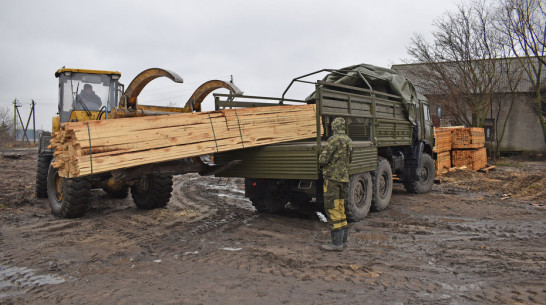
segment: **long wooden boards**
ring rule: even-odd
[[[96,121],[65,123],[60,131],[52,135],[51,146],[55,151],[54,167],[59,168],[59,176],[70,178],[106,172],[118,169],[153,163],[157,163],[244,148],[312,138],[317,136],[315,105],[287,105],[279,106],[233,109],[228,109],[220,111],[187,113]]]

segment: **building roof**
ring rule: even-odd
[[[531,80],[528,75],[523,69],[527,59],[532,59],[526,62],[531,66],[537,67],[539,61],[534,58],[523,57],[524,62],[517,58],[504,58],[489,60],[480,60],[472,61],[471,64],[477,66],[487,67],[487,69],[493,69],[498,70],[501,74],[500,78],[496,81],[497,92],[507,93],[512,92],[510,89],[510,79],[515,87],[515,92],[531,92],[534,88]],[[434,70],[427,68],[433,64],[423,63],[415,63],[413,64],[404,64],[394,65],[390,68],[396,71],[403,75],[411,81],[416,88],[417,92],[425,95],[442,94],[441,90],[435,90],[438,86],[434,78]],[[456,78],[460,67],[458,62],[443,62],[439,63],[442,69]],[[541,78],[541,86],[546,89],[546,68],[543,64],[543,70]],[[516,81],[518,75],[522,75],[518,82]],[[503,68],[508,66],[508,70]]]

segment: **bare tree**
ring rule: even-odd
[[[443,97],[442,105],[445,109],[447,114],[451,115],[457,123],[469,126],[482,126],[491,108],[491,98],[495,87],[499,80],[498,71],[498,62],[492,59],[497,58],[502,46],[498,42],[496,29],[493,25],[494,14],[485,2],[474,2],[468,7],[461,4],[456,12],[448,12],[434,23],[436,30],[433,34],[433,43],[428,43],[419,35],[415,35],[408,49],[408,53],[412,57],[411,62],[422,64],[418,70],[417,86],[423,87],[426,91]]]
[[[500,17],[497,24],[498,28],[503,34],[504,42],[514,53],[523,68],[530,82],[531,91],[534,97],[534,102],[532,105],[541,123],[544,139],[546,142],[546,104],[542,95],[545,90],[545,87],[543,74],[546,63],[546,10],[546,5],[544,0],[501,0],[501,8],[503,13]]]
[[[13,114],[9,107],[0,107],[0,146],[4,146],[9,142],[11,141],[10,132],[13,128],[14,124],[13,123]]]

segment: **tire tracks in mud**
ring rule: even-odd
[[[397,191],[389,208],[381,213],[372,213],[363,222],[351,224],[350,247],[343,253],[323,253],[317,247],[329,239],[327,226],[304,214],[258,215],[244,196],[244,185],[241,179],[222,179],[192,175],[176,176],[173,194],[166,208],[145,211],[136,209],[130,196],[126,199],[110,199],[100,191],[93,191],[92,208],[82,219],[56,219],[44,211],[15,215],[0,226],[10,230],[0,232],[0,299],[24,295],[23,300],[51,303],[86,303],[85,293],[94,293],[86,282],[115,279],[119,285],[101,293],[108,300],[108,293],[134,293],[133,282],[124,282],[124,275],[135,268],[154,276],[158,266],[167,274],[171,268],[198,273],[202,270],[235,270],[252,278],[269,278],[276,282],[317,287],[333,287],[325,294],[332,300],[332,293],[385,303],[397,302],[446,304],[455,303],[542,303],[546,296],[544,274],[546,255],[544,251],[545,222],[533,208],[520,207],[515,203],[507,206],[482,195],[470,197],[463,193],[435,191],[429,195],[410,195]],[[175,272],[164,279],[174,279],[181,274]],[[268,283],[256,283],[266,291]],[[162,261],[166,265],[154,265],[157,261]]]

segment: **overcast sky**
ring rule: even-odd
[[[127,85],[139,72],[156,66],[177,72],[184,80],[184,84],[175,84],[167,79],[155,79],[142,93],[139,100],[141,104],[166,105],[170,103],[183,106],[193,91],[203,82],[212,79],[228,80],[233,74],[235,84],[248,95],[280,96],[292,78],[325,68],[339,68],[361,63],[367,63],[389,68],[407,58],[406,48],[415,32],[430,38],[433,20],[440,17],[447,11],[453,11],[461,0],[401,0],[305,1],[291,0],[261,1],[253,0],[209,1],[205,0],[189,1],[53,1],[1,0],[0,5],[0,56],[2,71],[0,75],[0,107],[13,107],[12,101],[16,98],[24,105],[20,110],[25,121],[30,111],[31,98],[36,102],[36,128],[50,129],[52,116],[57,112],[58,81],[53,72],[62,67],[121,71],[121,82]],[[208,100],[205,109],[213,108]]]

